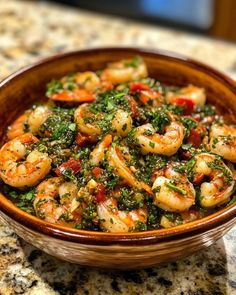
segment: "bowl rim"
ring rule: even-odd
[[[230,221],[236,218],[236,203],[222,209],[204,218],[179,226],[167,229],[158,229],[141,232],[123,233],[112,233],[73,229],[49,223],[42,220],[21,210],[17,207],[0,192],[0,209],[4,215],[18,223],[22,226],[38,233],[58,239],[82,244],[102,246],[107,245],[121,245],[125,246],[140,245],[149,245],[161,242],[172,241],[188,237],[209,231]],[[145,59],[145,56],[155,56],[164,59],[175,60],[184,63],[185,65],[194,67],[208,75],[212,76],[219,81],[222,82],[236,95],[236,82],[226,75],[210,66],[180,54],[165,50],[127,47],[101,47],[74,51],[59,54],[48,57],[26,66],[11,74],[0,82],[0,90],[8,84],[19,78],[27,72],[32,70],[37,67],[43,66],[54,61],[63,59],[67,57],[77,56],[85,54],[90,55],[103,54],[107,52],[115,52],[122,51],[126,53],[137,54],[142,55]]]

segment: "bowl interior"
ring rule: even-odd
[[[94,70],[98,70],[102,68],[109,62],[116,61],[122,59],[131,58],[135,55],[139,55],[143,57],[147,65],[149,72],[149,76],[153,77],[163,83],[181,86],[191,83],[197,86],[205,88],[209,102],[216,106],[228,121],[235,123],[236,105],[236,88],[234,82],[230,79],[209,67],[181,56],[160,51],[153,52],[139,49],[125,48],[111,48],[103,49],[101,48],[64,54],[43,60],[34,65],[24,68],[6,79],[0,83],[0,101],[1,105],[0,114],[0,142],[2,142],[6,128],[12,121],[17,116],[34,102],[43,99],[45,95],[46,84],[53,79],[59,78],[66,74],[77,71]],[[226,220],[231,219],[236,212],[236,206],[231,206],[216,213],[212,218],[208,217],[199,221],[167,230],[158,230],[143,234],[143,233],[130,234],[125,236],[103,233],[91,233],[91,239],[97,236],[113,237],[120,236],[120,240],[131,239],[132,236],[141,239],[145,234],[146,239],[158,236],[171,236],[181,232],[185,232],[204,225],[210,227],[217,223],[222,223]],[[2,195],[0,195],[0,209],[6,214],[28,226],[32,226],[43,232],[43,227],[48,229],[47,234],[51,234],[58,235],[63,238],[70,232],[77,237],[81,236],[85,237],[88,232],[75,230],[68,230],[48,223],[46,227],[44,221],[40,221],[15,207]]]

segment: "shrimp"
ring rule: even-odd
[[[195,202],[195,190],[192,184],[188,181],[187,176],[177,172],[171,166],[161,171],[155,180],[152,189],[155,193],[154,200],[153,199],[154,204],[164,210],[174,212],[180,212],[187,211]]]
[[[52,223],[60,223],[64,224],[66,220],[67,221],[76,221],[80,220],[81,216],[78,212],[78,210],[81,211],[80,209],[81,205],[79,201],[76,200],[78,191],[77,187],[74,183],[70,182],[64,182],[61,178],[57,177],[53,177],[46,180],[41,183],[37,186],[36,195],[33,205],[37,216],[40,218]],[[59,201],[56,200],[59,195]],[[78,214],[73,214],[76,212]]]
[[[206,99],[206,95],[204,89],[191,85],[189,85],[186,87],[181,88],[178,92],[168,92],[166,96],[166,99],[168,103],[174,103],[177,97],[178,98],[183,98],[191,100],[194,104],[196,106],[201,106],[205,105]]]
[[[39,128],[47,119],[51,113],[51,111],[47,105],[42,105],[38,106],[30,113],[27,121],[29,132],[34,133],[32,134],[37,134],[39,130]]]
[[[86,71],[86,72],[76,74],[76,82],[79,86],[79,87],[87,90],[92,92],[96,91],[99,87],[101,83],[99,78],[95,73],[90,71]]]
[[[27,111],[16,119],[8,128],[7,135],[8,140],[11,140],[18,136],[23,135],[26,131],[30,132],[34,134],[37,134],[40,126],[43,124],[51,113],[51,111],[47,105],[41,105],[30,111]]]
[[[100,220],[101,226],[103,230],[110,232],[128,232],[133,229],[134,229],[138,222],[146,223],[147,219],[147,210],[144,208],[140,208],[136,210],[133,210],[129,212],[119,210],[117,204],[117,200],[113,198],[109,198],[104,201],[99,203],[97,206],[97,213]]]
[[[196,176],[201,175],[202,177],[205,176],[209,178],[209,181],[205,181],[201,184],[200,189],[200,202],[201,206],[206,208],[210,208],[226,203],[229,199],[234,190],[235,181],[234,181],[232,172],[219,157],[212,154],[207,153],[203,153],[196,155],[192,160],[196,163],[192,169]]]
[[[183,141],[184,137],[184,128],[182,124],[178,122],[172,121],[169,125],[165,127],[165,134],[161,135],[162,134],[154,133],[156,132],[154,128],[150,123],[137,127],[135,135],[135,138],[140,146],[142,153],[153,153],[157,154],[170,156],[175,154],[181,145]],[[146,135],[150,133],[152,135]]]
[[[129,133],[132,128],[132,119],[128,112],[118,109],[116,112],[115,116],[112,121],[112,126],[115,134],[117,134],[123,137],[124,137]]]
[[[8,127],[7,134],[7,139],[10,140],[11,140],[17,137],[18,136],[23,135],[25,133],[25,129],[28,117],[29,117],[29,112],[27,111],[21,115]]]
[[[160,221],[160,225],[165,228],[169,228],[183,224],[185,224],[202,218],[203,216],[204,215],[199,212],[199,211],[191,210],[184,212],[180,212],[180,214],[178,217],[171,219],[164,215],[162,216]]]
[[[210,144],[209,144],[211,152],[212,152],[221,156],[225,159],[230,161],[236,163],[236,128],[229,126],[225,124],[221,125],[217,125],[215,124],[211,126],[210,135]]]
[[[27,133],[13,139],[5,144],[0,151],[0,176],[5,183],[14,187],[21,188],[28,186],[33,186],[35,185],[48,174],[51,168],[51,160],[47,153],[40,152],[35,149],[28,154],[27,153],[27,146],[35,143],[39,140],[31,133]]]
[[[103,71],[101,78],[102,80],[106,80],[110,81],[115,85],[132,81],[138,79],[146,78],[148,74],[146,65],[142,59],[137,59],[137,63],[133,66],[133,60],[122,60],[118,62],[110,63],[107,68]]]
[[[147,191],[149,194],[153,194],[151,189],[147,184],[142,181],[138,181],[134,176],[132,172],[129,167],[126,166],[125,161],[120,149],[117,147],[110,147],[107,154],[109,165],[114,168],[116,173],[122,178],[132,187],[132,186],[138,188],[139,190],[143,190]]]
[[[101,134],[102,132],[101,128],[98,126],[97,122],[99,118],[89,111],[89,104],[86,103],[81,105],[76,109],[74,116],[75,121],[79,130],[80,131],[85,134],[90,136],[95,137]],[[93,121],[91,122],[85,122],[85,118],[90,118],[90,121]]]
[[[105,153],[107,149],[110,145],[112,141],[112,136],[109,134],[104,137],[104,138],[95,148],[91,153],[90,156],[90,161],[93,165],[97,166],[104,160],[105,154]]]

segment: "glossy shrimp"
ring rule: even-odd
[[[160,221],[160,225],[165,228],[170,228],[181,224],[185,224],[199,219],[203,217],[203,213],[202,215],[200,211],[192,210],[188,210],[190,211],[181,212],[180,211],[179,216],[173,218],[171,215],[171,218],[165,215],[162,216]]]
[[[34,134],[38,134],[40,126],[45,122],[52,112],[51,112],[50,108],[46,105],[40,105],[33,109],[32,112],[30,112],[27,122],[28,127],[29,131],[30,132]]]
[[[225,159],[230,161],[234,163],[236,163],[236,130],[234,127],[226,125],[227,124],[219,125],[215,125],[212,125],[210,132],[210,149],[212,152],[221,156]]]
[[[184,128],[182,124],[178,122],[172,121],[169,125],[165,127],[165,134],[160,134],[156,133],[155,129],[151,123],[148,123],[144,125],[137,127],[135,137],[143,153],[153,153],[157,154],[170,156],[176,153],[180,146],[182,145],[184,137]]]
[[[90,156],[90,162],[95,166],[99,165],[104,159],[105,158],[105,154],[108,148],[112,142],[112,136],[109,134],[104,137],[104,138],[94,149],[91,153]]]
[[[151,189],[147,184],[142,181],[137,180],[133,174],[130,168],[125,164],[125,160],[120,149],[117,147],[110,147],[110,148],[107,153],[107,155],[108,161],[110,166],[114,168],[115,173],[119,175],[128,185],[135,187],[140,190],[144,190],[150,194],[152,194],[152,190]]]
[[[175,103],[177,98],[182,98],[191,100],[194,104],[196,106],[202,106],[205,104],[206,100],[206,95],[204,89],[191,85],[189,85],[186,87],[181,88],[178,92],[168,92],[166,96],[166,98],[167,102],[171,103]]]
[[[188,181],[187,176],[177,172],[171,167],[166,168],[160,171],[153,184],[152,190],[153,190],[155,194],[154,199],[154,204],[164,210],[174,212],[180,212],[187,211],[195,202],[195,190],[192,184]]]
[[[51,160],[47,153],[42,153],[35,149],[28,153],[27,147],[39,141],[32,133],[26,133],[8,142],[1,148],[0,153],[0,176],[5,183],[14,187],[20,188],[28,186],[33,186],[35,185],[48,174],[51,168]]]
[[[119,210],[117,204],[117,200],[113,198],[108,198],[103,202],[99,203],[97,207],[97,211],[101,226],[104,231],[113,232],[128,232],[133,229],[134,229],[138,222],[146,223],[147,219],[147,210],[144,208],[140,208],[136,210],[132,210],[128,212]]]
[[[41,183],[37,186],[36,195],[33,205],[37,216],[46,221],[54,223],[60,223],[64,224],[70,221],[78,222],[81,218],[81,214],[77,214],[81,211],[81,203],[77,199],[78,190],[76,185],[71,182],[66,182],[58,177],[54,177],[46,180]]]
[[[39,128],[46,120],[51,113],[51,112],[50,108],[46,105],[41,105],[36,107],[32,110],[27,111],[16,119],[9,127],[7,132],[7,136],[8,140],[14,139],[16,137],[22,135],[27,131],[32,133],[36,135],[38,134]]]
[[[209,208],[217,206],[227,202],[234,190],[235,181],[234,181],[232,172],[219,157],[212,154],[206,153],[202,153],[197,155],[192,159],[195,163],[193,170],[195,174],[195,179],[197,175],[202,178],[202,182],[200,188],[200,203],[202,207]],[[209,179],[205,180],[205,178],[206,177]]]
[[[134,65],[134,60],[122,60],[118,62],[110,63],[107,68],[103,71],[101,78],[102,80],[106,80],[110,81],[115,85],[132,81],[138,79],[146,78],[148,74],[146,65],[143,61],[142,59],[136,59]]]
[[[25,129],[26,125],[29,115],[30,112],[28,110],[21,115],[8,127],[7,134],[7,139],[10,140],[14,139],[16,137],[24,134],[25,133]]]
[[[101,121],[105,116],[104,112],[97,115],[93,114],[89,109],[89,104],[81,104],[76,110],[74,116],[76,122],[78,127],[79,131],[94,138],[95,138],[102,133],[102,131],[98,123],[100,119]],[[111,125],[111,133],[119,135],[123,137],[126,136],[131,129],[132,127],[132,119],[129,113],[121,109],[118,109],[114,115],[114,117],[110,123]]]
[[[98,120],[103,118],[103,114],[99,114],[98,116],[94,115],[89,109],[89,104],[81,104],[76,110],[74,115],[75,121],[77,124],[79,130],[83,133],[90,136],[95,137],[101,134],[103,132],[102,131],[98,124],[97,125]],[[89,122],[86,121],[86,118],[90,118]]]

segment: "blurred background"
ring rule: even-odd
[[[131,19],[141,20],[149,23],[161,25],[172,28],[184,30],[230,41],[236,41],[236,0],[150,0],[54,0],[54,2],[58,2],[87,10],[122,16]]]

